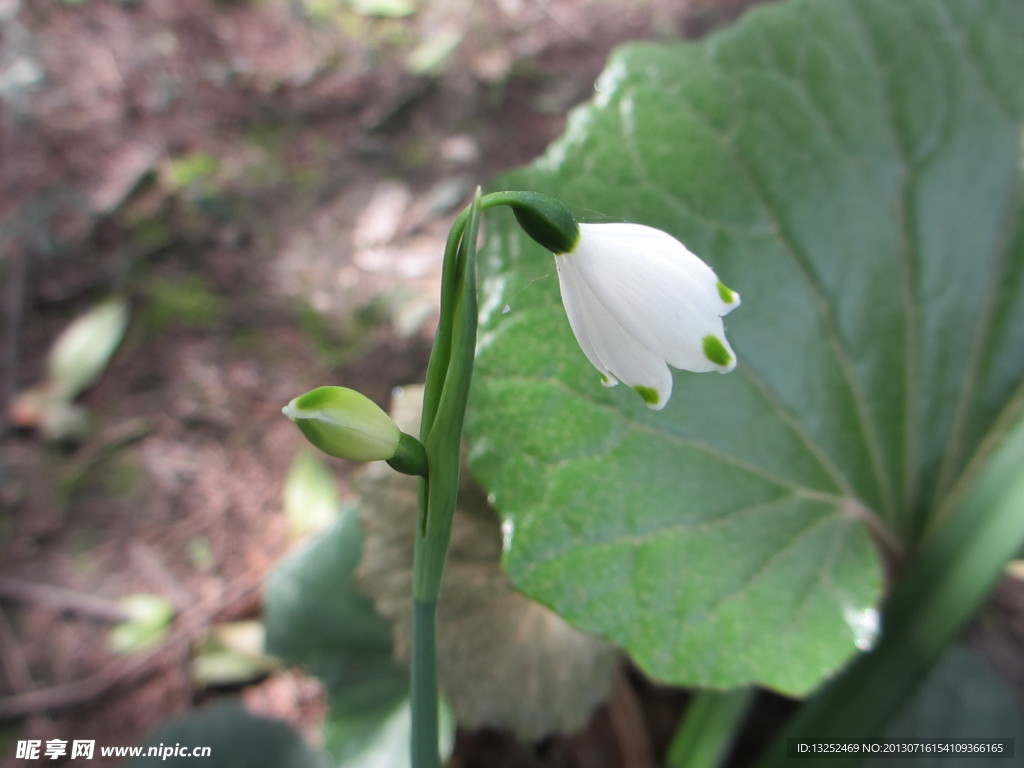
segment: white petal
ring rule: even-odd
[[[602,382],[607,386],[614,386],[619,382],[598,356],[590,339],[592,331],[588,326],[579,301],[585,291],[585,286],[581,285],[577,272],[569,266],[563,256],[556,254],[555,259],[562,302],[574,334],[581,349],[589,361],[602,375]]]
[[[582,349],[594,366],[607,376],[617,378],[639,392],[649,407],[659,410],[665,406],[671,394],[672,376],[663,358],[630,333],[596,298],[576,268],[577,262],[566,256],[556,257],[563,299],[571,325]]]
[[[692,366],[701,365],[700,369],[686,365],[677,366],[692,370],[708,371],[715,370],[721,373],[728,373],[736,367],[736,356],[724,333],[724,326],[719,318],[715,328],[711,329],[701,337],[700,351],[688,349],[688,353],[693,355]]]
[[[613,315],[628,334],[638,339],[673,366],[699,372],[718,370],[723,372],[734,367],[735,356],[729,348],[730,363],[724,366],[708,359],[704,349],[704,339],[710,335],[720,340],[727,350],[721,316],[738,305],[738,294],[732,303],[724,302],[714,272],[677,240],[666,233],[649,227],[625,224],[581,225],[581,239],[578,248],[566,257],[573,260],[579,275],[608,314]]]

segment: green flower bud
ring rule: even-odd
[[[292,400],[281,412],[292,420],[312,444],[325,453],[340,458],[356,461],[388,460],[393,458],[398,450],[402,434],[388,414],[372,401],[360,393],[348,388],[324,385]]]
[[[541,245],[555,254],[570,253],[575,249],[580,237],[580,228],[574,216],[561,202],[550,196],[534,192],[506,192],[495,195],[511,208],[520,226],[524,232]]]

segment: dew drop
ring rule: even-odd
[[[511,518],[504,518],[501,524],[502,542],[502,547],[504,552],[508,552],[510,549],[514,533],[514,523]]]
[[[869,651],[875,646],[880,632],[880,613],[874,608],[869,608],[858,610],[846,607],[843,612],[847,622],[853,632],[855,645],[862,651]]]

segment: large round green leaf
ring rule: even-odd
[[[533,189],[557,195],[586,220],[630,220],[663,228],[683,240],[743,296],[743,305],[728,317],[728,332],[740,365],[731,375],[676,373],[672,399],[663,412],[651,412],[629,388],[605,389],[575,343],[561,305],[552,259],[518,232],[511,216],[495,215],[483,258],[483,316],[469,428],[473,469],[508,522],[506,566],[517,586],[571,620],[624,646],[650,674],[675,683],[724,687],[755,682],[793,693],[807,692],[870,640],[882,575],[871,538],[914,548],[1011,404],[1024,398],[1024,253],[1015,203],[1024,98],[1024,5],[1017,0],[793,0],[753,11],[736,27],[696,44],[631,46],[616,53],[598,85],[595,100],[572,115],[566,135],[535,165],[498,180],[501,188]]]

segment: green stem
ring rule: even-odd
[[[434,768],[438,763],[438,725],[435,608],[440,590],[458,492],[460,468],[462,431],[474,363],[477,331],[476,248],[480,215],[486,208],[502,205],[511,207],[521,225],[534,237],[556,249],[569,249],[575,244],[579,231],[573,216],[555,199],[529,192],[497,192],[483,197],[478,188],[472,204],[455,219],[446,244],[441,281],[441,304],[439,322],[426,376],[420,434],[427,471],[420,485],[418,520],[414,553],[413,599],[414,607],[412,668],[413,768]]]
[[[434,423],[442,391],[450,364],[454,330],[454,316],[459,278],[459,253],[467,222],[473,209],[471,205],[460,213],[453,224],[447,240],[442,266],[440,293],[440,315],[425,379],[420,435],[421,441],[425,443]]]
[[[438,690],[436,648],[436,610],[458,492],[462,430],[474,362],[477,324],[477,304],[475,280],[475,254],[480,212],[479,190],[473,204],[456,221],[448,240],[443,268],[441,318],[428,369],[424,399],[421,435],[429,471],[421,483],[413,569],[413,632],[411,666],[412,743],[411,752],[413,768],[435,768],[439,765],[438,740]]]
[[[834,741],[842,739],[879,738],[978,608],[1024,540],[1024,472],[1024,419],[1020,419],[1008,432],[947,524],[926,541],[904,577],[898,582],[884,609],[884,632],[876,649],[856,659],[842,675],[807,702],[758,764],[763,768],[781,768],[790,764],[787,758],[787,738]],[[855,757],[829,759],[829,768],[853,765],[859,761]]]
[[[727,756],[746,714],[754,694],[754,688],[739,688],[728,691],[702,690],[695,693],[672,740],[666,759],[666,768],[717,768]]]
[[[438,749],[439,738],[438,715],[438,686],[436,660],[436,602],[413,601],[412,667],[410,699],[413,716],[411,747],[414,767],[419,768],[436,768],[441,764]]]
[[[571,250],[579,235],[579,226],[569,210],[556,199],[539,193],[518,191],[500,191],[481,196],[479,188],[473,203],[462,211],[453,223],[447,240],[441,278],[440,299],[440,316],[426,377],[421,424],[421,441],[425,442],[435,422],[443,389],[448,386],[446,374],[452,370],[451,359],[455,343],[454,335],[460,326],[454,317],[461,291],[468,285],[465,276],[465,269],[475,269],[475,236],[479,215],[491,207],[505,206],[511,209],[522,227],[532,237],[556,252]],[[473,252],[467,262],[457,257],[463,243],[472,243]],[[465,235],[468,225],[475,231],[472,238]],[[476,287],[472,284],[471,290],[475,302]]]

